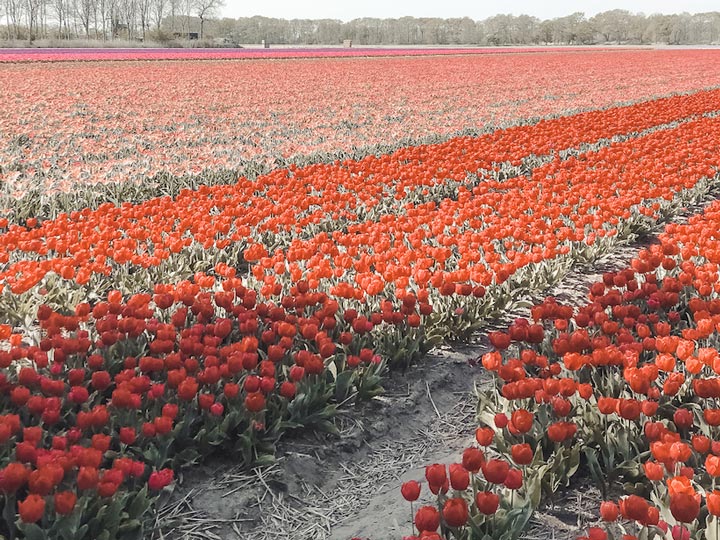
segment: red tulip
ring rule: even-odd
[[[178,397],[185,401],[190,401],[196,397],[199,386],[195,379],[192,377],[188,377],[179,384],[178,389]]]
[[[714,477],[720,477],[720,456],[716,456],[711,454],[706,457],[705,462],[705,467],[708,473],[709,474]]]
[[[495,426],[499,429],[504,429],[508,424],[509,420],[506,414],[502,413],[498,413],[494,416],[494,420]]]
[[[295,385],[292,382],[286,381],[281,384],[280,389],[280,395],[289,400],[291,400],[294,398],[296,391]]]
[[[468,517],[468,507],[466,501],[462,498],[452,498],[447,500],[443,506],[442,514],[444,519],[448,526],[453,528],[462,526],[466,524]]]
[[[505,487],[511,490],[516,490],[522,488],[523,478],[522,470],[518,469],[511,468],[508,472],[508,474],[504,482]]]
[[[34,523],[40,520],[44,514],[46,504],[44,498],[36,494],[31,494],[26,497],[26,499],[18,502],[18,506],[20,518],[24,523]]]
[[[54,502],[55,510],[58,514],[62,515],[66,515],[70,514],[73,510],[77,501],[77,497],[75,493],[71,491],[62,491],[64,492],[59,492],[54,495]]]
[[[648,502],[643,498],[636,495],[631,495],[620,501],[620,511],[625,518],[641,522],[647,518],[649,506]]]
[[[513,412],[511,418],[511,422],[515,428],[519,433],[525,433],[529,431],[532,427],[534,419],[534,415],[528,411],[523,409],[520,409]]]
[[[480,512],[486,515],[490,515],[494,514],[497,510],[499,506],[499,497],[495,493],[489,492],[478,492],[476,496],[475,502],[477,507]]]
[[[122,427],[119,431],[119,437],[120,441],[124,444],[129,445],[134,443],[136,439],[136,433],[134,428],[130,427]]]
[[[43,467],[32,471],[29,476],[28,486],[31,493],[35,493],[44,496],[49,494],[56,484],[52,471],[50,471],[48,466]]]
[[[210,413],[214,416],[219,417],[223,415],[224,411],[224,407],[222,403],[216,402],[210,406]]]
[[[431,489],[436,492],[447,480],[446,471],[445,465],[439,464],[434,464],[426,466],[425,471],[425,476]]]
[[[690,410],[683,408],[678,408],[675,412],[673,416],[673,420],[676,426],[681,429],[686,429],[690,428],[693,424],[693,414]]]
[[[13,494],[27,482],[31,471],[24,465],[18,462],[10,462],[4,469],[0,470],[0,489],[6,493]]]
[[[412,480],[402,484],[401,489],[401,493],[404,499],[409,502],[413,502],[419,498],[421,490],[421,485],[416,481]]]
[[[525,443],[521,443],[511,446],[511,452],[512,458],[515,463],[519,465],[527,465],[531,463],[533,459],[534,455],[532,448],[529,444]]]
[[[245,406],[249,412],[258,412],[262,411],[265,407],[265,399],[264,395],[260,392],[254,392],[247,395],[245,399]]]
[[[163,470],[156,471],[151,474],[148,480],[148,486],[151,490],[158,491],[162,489],[168,485],[173,481],[174,475],[172,469],[161,469]]]
[[[609,501],[603,501],[600,506],[600,512],[601,518],[605,521],[611,522],[617,520],[619,513],[619,509],[616,503]]]
[[[681,525],[676,525],[672,527],[671,533],[673,540],[690,540],[691,536],[689,530]]]
[[[706,497],[708,512],[715,516],[720,516],[720,491],[714,489],[714,491],[707,493]]]
[[[673,517],[682,523],[689,523],[695,520],[699,513],[700,509],[700,496],[696,494],[692,495],[687,493],[678,493],[670,497],[670,509]]]
[[[99,476],[97,468],[81,466],[78,473],[77,480],[78,489],[83,490],[94,489],[97,485],[99,480]]]
[[[464,465],[454,463],[449,465],[449,474],[450,484],[454,490],[460,491],[464,491],[469,485],[470,480],[469,473],[463,466]]]
[[[475,436],[478,443],[482,446],[489,446],[492,442],[494,438],[495,434],[494,430],[489,427],[481,427],[476,429]]]
[[[427,531],[436,531],[440,524],[440,514],[436,508],[431,506],[424,506],[417,510],[415,517],[415,525],[420,532]]]
[[[488,482],[496,484],[503,484],[507,477],[510,467],[506,461],[498,459],[493,459],[486,462],[482,467],[483,473]]]
[[[481,450],[474,447],[470,447],[464,450],[462,458],[462,463],[465,469],[471,472],[476,473],[480,470],[485,460],[483,452]]]

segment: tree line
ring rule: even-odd
[[[60,39],[80,39],[110,41],[116,39],[135,41],[144,41],[149,38],[162,41],[195,33],[203,37],[206,22],[215,17],[223,4],[223,0],[0,0],[0,20],[5,20],[4,32],[0,28],[0,38],[13,40]]]
[[[466,17],[449,19],[405,17],[393,19],[361,18],[347,22],[331,19],[281,19],[258,16],[235,19],[217,17],[224,0],[1,0],[0,18],[5,24],[0,27],[0,38],[33,40],[42,38],[111,40],[120,38],[128,40],[166,42],[181,38],[219,38],[228,44],[251,44],[262,43],[292,45],[338,45],[349,39],[355,45],[584,45],[606,43],[631,44],[720,44],[720,12],[643,15],[619,9],[602,12],[589,18],[579,11],[564,17],[543,20],[527,15],[498,15],[479,21]]]
[[[527,15],[498,15],[479,21],[468,18],[454,18],[450,19],[405,17],[396,19],[363,18],[345,22],[334,20],[287,20],[259,17],[217,20],[217,30],[240,43],[258,43],[265,39],[271,43],[286,44],[336,44],[348,39],[359,45],[545,45],[553,44],[584,45],[603,43],[636,44],[707,44],[720,43],[720,12],[694,14],[652,15],[634,14],[626,10],[610,10],[588,18],[581,11],[564,17],[543,20]]]

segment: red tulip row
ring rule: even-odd
[[[154,493],[173,480],[172,470],[218,448],[234,444],[239,461],[249,464],[283,430],[307,425],[332,430],[330,400],[374,395],[385,362],[365,345],[372,343],[368,333],[376,326],[404,327],[408,336],[419,323],[418,308],[424,301],[408,297],[397,310],[388,304],[370,320],[349,309],[343,312],[335,301],[300,282],[278,304],[260,300],[255,292],[247,289],[228,266],[215,268],[222,280],[200,274],[175,286],[156,286],[154,295],[139,294],[125,300],[117,290],[96,305],[79,304],[71,314],[63,314],[43,305],[37,315],[43,333],[38,344],[32,346],[15,339],[9,350],[0,350],[0,494],[4,516],[20,515],[0,528],[0,534],[31,537],[38,521],[51,537],[97,538],[104,528],[114,535],[113,522],[94,523],[93,516],[100,508],[114,505],[125,522],[124,531],[136,530],[149,502],[144,484]],[[74,515],[71,526],[62,516]]]
[[[582,458],[597,481],[606,489],[624,486],[625,494],[617,501],[605,501],[600,508],[601,518],[610,524],[622,519],[625,540],[644,538],[712,538],[720,515],[720,492],[715,488],[720,472],[720,411],[716,402],[720,395],[720,284],[718,277],[720,258],[720,203],[716,202],[683,225],[669,225],[656,244],[644,249],[626,270],[608,273],[590,288],[590,303],[576,310],[550,298],[532,308],[532,320],[518,319],[504,331],[489,334],[495,351],[482,356],[482,366],[495,374],[496,395],[481,401],[483,426],[477,429],[478,444],[502,455],[502,466],[475,447],[465,451],[462,464],[450,466],[449,477],[434,464],[425,471],[429,488],[438,495],[437,507],[422,507],[415,517],[415,524],[422,538],[445,536],[481,529],[495,539],[507,529],[511,507],[504,495],[516,489],[515,504],[531,509],[538,505],[541,491],[562,485],[575,473]],[[616,526],[590,529],[585,539],[602,540],[617,533]],[[403,497],[415,501],[419,486],[403,486]],[[526,480],[507,486],[507,470]],[[494,522],[484,516],[501,513]],[[471,497],[467,492],[468,484],[474,489]],[[474,476],[482,468],[483,477]]]

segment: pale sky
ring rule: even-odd
[[[676,0],[586,0],[581,2],[566,0],[510,0],[503,2],[460,0],[322,0],[311,1],[291,0],[262,0],[258,2],[250,2],[246,0],[225,0],[222,16],[237,18],[258,15],[288,19],[299,18],[313,19],[328,18],[346,21],[362,17],[395,18],[404,16],[449,18],[467,16],[475,20],[482,20],[499,13],[516,15],[525,14],[544,19],[560,17],[579,11],[589,17],[599,12],[614,9],[625,9],[635,13],[678,13],[684,11],[696,13],[720,10],[720,4],[715,0],[684,0],[681,8]]]

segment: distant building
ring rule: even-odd
[[[173,32],[173,37],[177,39],[199,40],[199,32]]]

